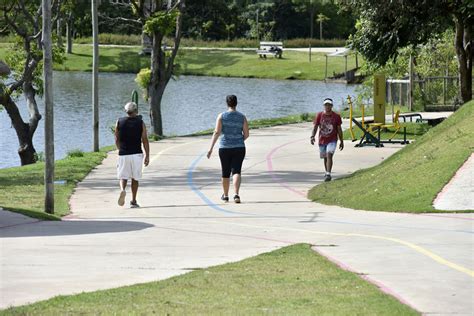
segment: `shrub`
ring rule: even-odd
[[[74,149],[67,152],[67,157],[69,158],[78,157],[82,157],[84,156],[84,152],[82,150],[78,149]]]

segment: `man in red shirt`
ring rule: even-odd
[[[324,160],[325,172],[326,170],[324,181],[331,181],[331,172],[333,164],[333,158],[337,145],[337,137],[340,141],[339,148],[342,151],[344,147],[343,138],[343,134],[341,126],[342,122],[340,115],[332,111],[333,103],[332,99],[326,98],[323,102],[325,111],[318,113],[314,120],[314,126],[310,140],[312,146],[315,142],[315,136],[319,127],[319,142],[318,140],[320,154],[320,158]]]

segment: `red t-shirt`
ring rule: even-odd
[[[338,134],[337,127],[341,125],[342,121],[340,115],[334,112],[327,114],[323,112],[319,112],[315,118],[313,123],[316,125],[319,125],[319,145],[325,145],[332,142],[337,141]]]

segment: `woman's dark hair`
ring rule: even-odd
[[[236,95],[229,95],[226,97],[226,101],[228,106],[233,108],[237,106],[237,99]]]

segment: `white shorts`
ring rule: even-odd
[[[327,155],[328,153],[333,154],[335,153],[337,145],[337,141],[333,142],[331,142],[327,144],[323,145],[319,145],[320,157],[322,159],[327,158]]]
[[[117,176],[119,180],[127,180],[129,179],[140,180],[142,176],[143,156],[142,152],[141,154],[123,155],[119,155],[117,169]]]

